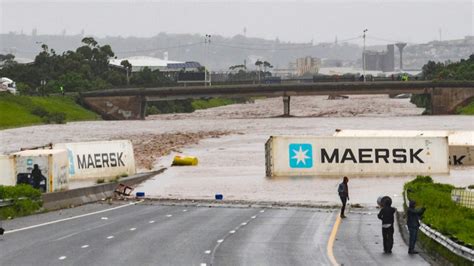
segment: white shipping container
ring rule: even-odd
[[[474,165],[474,131],[460,131],[438,130],[439,131],[428,130],[424,131],[420,130],[349,130],[343,129],[345,130],[336,130],[333,136],[338,136],[369,137],[441,137],[448,137],[449,151],[449,155],[448,160],[450,165],[459,166],[467,166]]]
[[[135,162],[132,143],[128,140],[119,140],[115,141],[99,141],[89,142],[67,143],[62,143],[54,144],[53,148],[57,149],[58,148],[67,150],[69,162],[69,173],[71,180],[99,178],[106,178],[115,177],[121,175],[133,175],[136,173]]]
[[[68,159],[66,150],[60,149],[48,149],[44,150],[27,150],[11,154],[14,158],[15,179],[21,174],[31,174],[35,164],[37,164],[43,175],[46,179],[46,192],[50,192],[66,190],[68,189],[69,176],[68,169]]]
[[[426,175],[436,173],[449,173],[448,160],[448,146],[447,137],[373,137],[369,138],[351,137],[327,137],[305,136],[276,136],[269,139],[265,145],[266,155],[266,171],[268,177],[289,176],[347,175],[396,175],[419,174]]]
[[[12,156],[4,155],[0,155],[0,185],[7,186],[13,186],[17,183],[16,182],[14,171],[14,161]]]

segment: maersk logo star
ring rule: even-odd
[[[313,165],[312,145],[310,144],[290,144],[289,147],[289,156],[290,168],[311,168]]]

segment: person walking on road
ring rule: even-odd
[[[382,201],[382,208],[379,213],[378,216],[379,219],[382,220],[382,229],[383,243],[384,253],[388,253],[388,254],[392,253],[393,244],[394,226],[393,227],[394,221],[394,215],[396,211],[396,208],[391,207],[392,201],[390,197],[383,197],[381,203]]]
[[[340,216],[342,218],[346,218],[345,214],[344,214],[347,201],[349,200],[349,193],[348,184],[349,180],[347,176],[344,176],[343,181],[343,182],[339,184],[338,189],[339,196],[341,200],[342,204]]]
[[[427,209],[423,208],[419,209],[414,208],[416,207],[416,202],[414,201],[410,201],[409,203],[409,207],[407,211],[407,225],[409,232],[409,248],[408,253],[411,254],[419,254],[417,253],[419,252],[415,251],[415,246],[417,239],[418,228],[420,227],[420,223],[419,220],[425,211]]]

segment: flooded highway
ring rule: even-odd
[[[147,196],[159,198],[183,198],[212,199],[216,193],[222,193],[227,200],[234,199],[256,201],[304,202],[325,205],[340,204],[336,191],[341,177],[326,177],[279,179],[269,179],[265,177],[265,168],[264,143],[271,135],[302,135],[331,136],[336,129],[391,130],[474,130],[474,117],[454,115],[450,116],[425,116],[419,115],[423,110],[412,105],[408,99],[389,99],[386,95],[374,96],[358,96],[345,100],[327,100],[327,97],[292,97],[292,114],[297,117],[283,118],[277,117],[282,111],[281,98],[274,98],[257,100],[253,103],[232,105],[198,111],[190,114],[174,114],[153,116],[144,121],[101,121],[69,123],[65,125],[46,125],[12,129],[0,131],[1,152],[11,151],[27,146],[44,145],[51,142],[66,142],[125,138],[131,134],[149,134],[219,130],[229,132],[231,135],[201,140],[198,144],[180,148],[155,162],[155,168],[170,166],[173,156],[178,153],[199,157],[199,165],[195,167],[171,167],[164,173],[143,184],[137,190],[145,191]],[[403,184],[415,176],[372,176],[360,177],[350,176],[351,202],[366,205],[374,205],[378,195],[389,195],[393,197],[396,205],[400,205]],[[474,184],[474,167],[457,167],[451,169],[450,175],[435,175],[434,180],[461,186]]]

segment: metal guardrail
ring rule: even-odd
[[[0,208],[3,207],[7,207],[13,205],[13,199],[0,199]]]
[[[445,247],[445,248],[449,250],[453,253],[469,261],[474,262],[474,250],[459,244],[450,239],[439,232],[433,229],[427,225],[420,221],[420,230],[428,237],[434,241]],[[405,189],[405,206],[408,207],[408,194]]]

